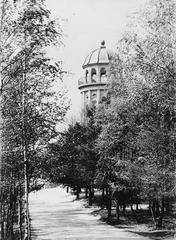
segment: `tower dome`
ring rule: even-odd
[[[106,48],[105,43],[105,41],[103,40],[100,47],[90,52],[90,54],[86,57],[82,67],[83,67],[83,69],[89,66],[94,65],[105,64],[109,64],[109,63],[113,56],[114,55],[113,52]]]

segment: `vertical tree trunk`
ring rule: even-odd
[[[81,187],[77,186],[76,191],[76,199],[79,199],[80,188]]]
[[[2,117],[2,113],[1,109],[2,105],[2,66],[1,68],[2,63],[2,59],[1,59],[0,60],[0,218],[1,232],[1,236],[3,240],[4,238],[4,225],[3,220],[4,222],[3,213],[3,206],[2,208],[3,203],[2,202],[3,200],[1,196],[2,196],[2,122],[3,124]],[[5,4],[4,0],[2,0],[1,14],[0,25],[0,36],[2,32],[3,18],[4,18]],[[0,47],[3,47],[1,46],[2,42],[0,42]],[[1,56],[0,57],[1,58]]]
[[[2,213],[1,218],[1,236],[2,240],[6,239],[5,238],[5,222],[4,217],[5,219],[4,211],[4,207],[2,203],[1,205],[1,215]]]
[[[150,198],[149,200],[149,205],[148,209],[149,207],[149,212],[151,212],[152,202]]]
[[[14,190],[12,185],[10,191],[10,195],[9,210],[9,216],[10,214],[9,219],[9,227],[8,231],[9,239],[13,239],[13,223],[14,207]]]
[[[152,217],[155,227],[156,227],[156,222],[155,215],[153,211],[153,207],[152,205],[150,209]]]
[[[85,191],[85,197],[87,200],[88,196],[88,188],[86,186]]]
[[[155,218],[156,214],[156,200],[154,199],[153,198],[152,203],[151,209],[152,207],[152,213]]]
[[[123,203],[123,211],[124,213],[126,209],[126,205],[124,201]]]
[[[108,219],[112,218],[111,217],[112,207],[112,196],[111,189],[107,188],[106,189],[106,204],[108,212]]]
[[[164,201],[164,197],[163,196],[161,203],[161,210],[160,211],[158,220],[157,224],[156,228],[157,226],[157,229],[161,229],[163,225],[164,210],[164,203],[165,205]]]
[[[105,188],[103,186],[102,191],[102,197],[101,195],[102,201],[101,208],[104,209],[105,203],[106,202],[105,197]]]
[[[139,220],[138,217],[136,213],[133,208],[133,204],[131,204],[131,210],[135,219],[137,222],[138,224]]]
[[[155,212],[158,217],[160,214],[160,209],[159,202],[160,201],[156,200],[156,206],[155,204],[156,208],[156,211]]]
[[[19,240],[22,240],[22,195],[21,191],[22,189],[20,184],[19,188],[18,193],[19,191],[18,196],[18,226]]]
[[[93,201],[95,196],[94,193],[94,187],[92,183],[92,199]]]
[[[26,103],[26,53],[22,63],[23,65],[23,70],[22,89],[22,112],[23,134],[23,154],[24,172],[24,208],[25,214],[24,221],[25,227],[24,236],[24,240],[29,240],[30,238],[30,223],[29,212],[28,193],[28,166],[27,151],[26,132],[26,105],[25,107]]]
[[[165,205],[166,213],[170,213],[171,211],[171,207],[172,205],[168,198],[165,200]]]
[[[92,189],[90,184],[89,189],[89,206],[92,206],[93,203],[92,198]]]
[[[105,194],[105,190],[106,189],[102,188],[102,199],[104,202]]]
[[[119,206],[119,202],[117,201],[116,201],[116,217],[118,221],[120,216]]]
[[[0,94],[0,218],[1,234],[2,240],[4,239],[4,224],[3,220],[4,222],[3,213],[3,198],[2,189],[3,191],[2,186],[2,121],[1,108],[2,104],[1,93]],[[1,80],[1,71],[0,73],[0,82]]]
[[[140,210],[139,209],[139,205],[140,204],[136,203],[136,211]]]

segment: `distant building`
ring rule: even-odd
[[[110,61],[113,59],[114,53],[106,48],[105,43],[105,41],[102,41],[100,48],[94,50],[86,57],[82,67],[84,71],[84,77],[78,80],[78,87],[81,92],[81,105],[82,117],[82,121],[84,121],[85,117],[85,111],[87,107],[88,106],[93,105],[97,106],[104,96],[105,98],[106,96],[106,90],[107,82],[109,78],[110,74]]]

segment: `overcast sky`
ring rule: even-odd
[[[61,22],[61,25],[65,35],[63,41],[65,46],[60,50],[54,50],[51,54],[58,57],[63,60],[65,69],[71,71],[73,74],[64,78],[65,85],[67,86],[72,103],[72,115],[76,115],[80,110],[80,95],[77,83],[78,79],[83,76],[82,65],[86,56],[93,50],[99,47],[102,40],[105,40],[107,48],[114,49],[116,48],[116,44],[124,32],[126,24],[129,22],[129,16],[140,9],[144,5],[147,0],[47,0],[47,5],[53,15],[66,20]]]

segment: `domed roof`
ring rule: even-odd
[[[100,48],[94,50],[86,57],[82,67],[84,68],[90,65],[99,64],[108,64],[113,56],[114,55],[112,51],[106,49],[105,42],[106,41],[102,41],[101,44]]]

